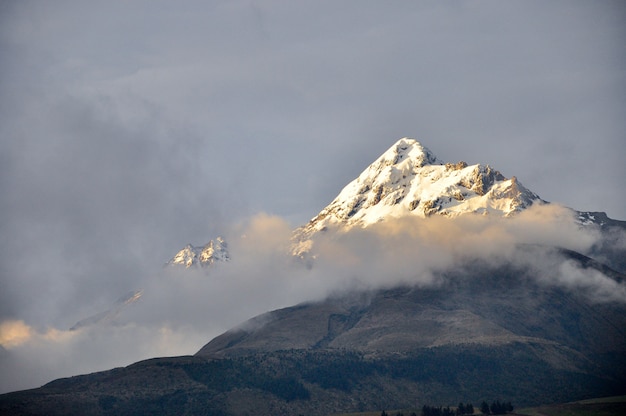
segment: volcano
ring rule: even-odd
[[[350,242],[350,254],[365,249],[370,266],[391,253],[402,259],[402,267],[371,268],[367,271],[388,284],[353,286],[328,297],[264,313],[216,337],[191,356],[152,359],[108,371],[56,380],[38,389],[0,395],[0,410],[3,414],[92,415],[127,414],[206,414],[210,415],[295,414],[319,415],[382,409],[418,409],[427,404],[450,405],[497,400],[511,401],[517,406],[563,402],[626,393],[626,291],[623,249],[613,241],[626,231],[626,222],[609,219],[606,214],[583,212],[549,203],[522,185],[516,177],[507,178],[489,165],[443,162],[417,140],[403,138],[382,154],[310,221],[294,231],[290,254],[315,270],[332,248]],[[506,251],[454,244],[465,236],[433,235],[451,230],[441,224],[461,224],[461,235],[490,229],[489,224],[517,224],[527,216],[556,211],[572,230],[603,236],[584,252],[530,241],[514,241]],[[440,240],[452,241],[454,261],[430,270],[426,280],[420,265],[427,257],[417,252],[424,247],[436,247]],[[197,264],[206,250],[212,262],[227,259],[224,240],[199,248],[189,246],[174,258],[186,267]],[[414,240],[395,237],[415,234],[421,238],[419,247],[406,244]],[[427,227],[429,240],[414,230]],[[472,248],[460,253],[458,247]],[[376,251],[367,245],[376,242]]]

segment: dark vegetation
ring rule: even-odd
[[[524,405],[567,401],[591,394],[597,397],[624,388],[600,377],[553,369],[535,358],[537,346],[522,345],[494,346],[450,346],[423,349],[404,356],[385,356],[370,358],[356,352],[296,350],[262,353],[252,356],[213,360],[197,357],[184,357],[148,360],[125,368],[55,381],[37,390],[0,395],[0,414],[62,415],[69,414],[98,415],[142,415],[146,414],[177,415],[216,415],[255,414],[269,414],[279,408],[279,414],[323,415],[341,410],[354,411],[379,408],[409,408],[416,403],[454,403],[460,395],[478,404],[483,397],[505,397]],[[512,410],[508,403],[496,402],[488,404],[489,415]],[[448,416],[445,409],[432,407],[426,415]],[[454,415],[469,414],[469,403],[454,410]],[[457,413],[462,408],[466,413]]]
[[[425,405],[422,407],[421,416],[457,416],[469,414],[474,414],[474,408],[471,403],[466,405],[460,402],[455,411],[449,407],[440,407]]]
[[[475,413],[475,408],[471,403],[465,404],[461,402],[456,408],[439,406],[423,405],[421,411],[421,416],[454,416],[471,415]],[[514,411],[511,402],[501,402],[497,400],[489,404],[484,400],[480,406],[480,410],[483,415],[501,415]],[[392,415],[383,410],[380,416],[404,416],[404,412],[397,412]],[[417,412],[411,412],[408,416],[417,416]]]
[[[493,401],[490,406],[486,401],[482,401],[480,409],[481,413],[485,415],[500,415],[505,414],[514,410],[514,408],[510,402]]]
[[[244,360],[225,359],[201,363],[184,364],[182,368],[191,379],[203,384],[208,390],[223,393],[238,388],[245,388],[258,389],[264,392],[272,394],[288,402],[295,400],[306,400],[310,398],[309,392],[300,381],[293,377],[277,373],[271,368],[257,367]]]

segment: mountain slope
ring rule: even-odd
[[[201,356],[224,357],[253,354],[261,352],[296,349],[332,349],[357,351],[366,354],[387,354],[408,353],[420,348],[468,344],[489,346],[516,343],[532,343],[557,345],[574,350],[583,355],[626,351],[626,304],[619,302],[601,302],[585,293],[554,283],[545,283],[550,279],[527,266],[493,265],[478,260],[469,262],[440,276],[442,283],[430,287],[404,286],[391,290],[356,292],[317,303],[309,303],[266,313],[212,340],[197,353]],[[624,276],[575,252],[560,251],[550,253],[555,263],[568,262],[587,272],[601,271],[615,282],[623,282]],[[547,247],[520,247],[524,254],[538,259],[545,255]]]

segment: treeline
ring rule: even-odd
[[[472,414],[474,413],[474,407],[471,403],[469,404],[464,404],[460,402],[455,411],[449,407],[437,407],[425,405],[422,408],[422,416],[452,416]]]
[[[471,415],[475,413],[475,408],[471,403],[465,404],[461,403],[454,409],[448,406],[446,407],[425,405],[422,407],[421,416],[452,416]],[[505,402],[495,401],[490,404],[483,400],[480,407],[480,412],[484,415],[502,415],[513,411],[514,408],[511,402]],[[380,416],[391,416],[383,410]],[[393,416],[404,416],[404,413],[397,413]],[[412,412],[409,416],[417,416],[416,412]]]
[[[507,402],[493,401],[490,406],[486,401],[483,401],[480,408],[481,413],[487,415],[491,414],[492,415],[500,415],[505,414],[514,410],[514,408],[511,402]]]

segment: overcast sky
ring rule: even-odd
[[[622,1],[267,1],[1,1],[0,7],[0,320],[18,320],[43,332],[48,327],[64,329],[98,311],[154,273],[186,243],[200,245],[261,213],[275,215],[294,228],[314,216],[370,163],[402,136],[416,137],[444,161],[489,164],[507,177],[514,176],[544,199],[580,210],[605,211],[612,218],[626,220],[626,47],[626,7]]]

